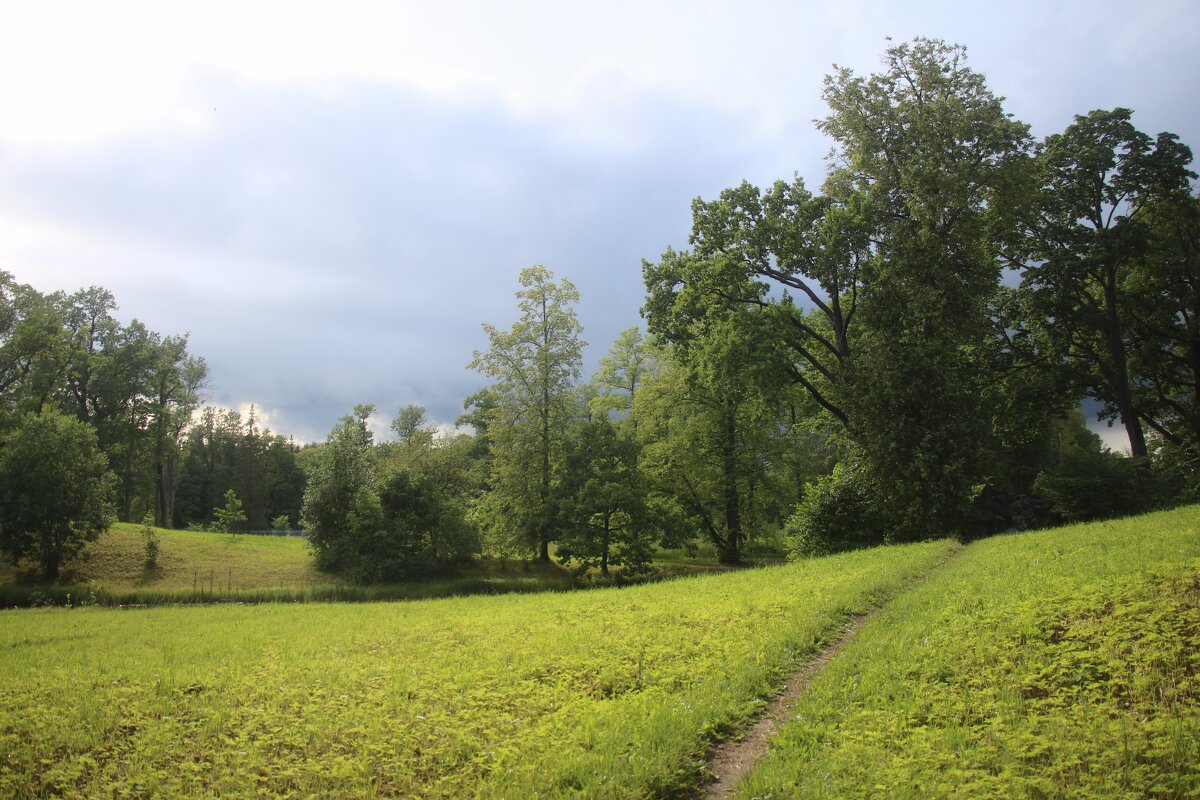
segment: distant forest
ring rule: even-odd
[[[967,64],[963,48],[919,38],[887,50],[882,71],[864,76],[842,68],[823,81],[829,114],[816,124],[836,146],[818,193],[796,179],[761,188],[745,183],[693,203],[690,248],[644,262],[644,325],[622,331],[589,380],[584,381],[575,285],[538,265],[521,271],[511,325],[483,325],[489,345],[468,360],[491,384],[465,401],[461,433],[437,434],[418,405],[397,409],[394,441],[376,443],[366,423],[375,407],[363,404],[335,423],[325,443],[304,447],[237,412],[204,406],[209,370],[181,337],[118,321],[116,299],[101,287],[47,295],[0,272],[0,549],[12,560],[35,559],[47,577],[114,519],[180,528],[305,530],[320,566],[367,583],[447,570],[478,555],[559,560],[583,572],[635,574],[647,568],[655,548],[706,542],[729,564],[758,544],[800,557],[881,543],[988,533],[1140,512],[1200,500],[1200,210],[1190,149],[1171,133],[1143,134],[1124,108],[1083,112],[1062,132],[1038,141]],[[1086,397],[1128,432],[1129,456],[1105,450],[1078,410]]]

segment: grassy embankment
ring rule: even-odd
[[[588,592],[443,599],[412,603],[169,607],[129,610],[99,608],[15,610],[0,614],[0,796],[176,796],[601,797],[682,796],[703,778],[709,742],[728,734],[757,710],[791,668],[821,647],[849,614],[872,607],[959,548],[950,541],[866,551],[785,566]]]
[[[0,564],[0,608],[36,605],[152,605],[176,603],[236,602],[363,601],[565,589],[573,586],[570,574],[558,566],[515,561],[505,562],[480,561],[454,574],[398,584],[371,586],[352,585],[316,568],[305,539],[298,537],[253,536],[155,529],[161,543],[155,569],[146,569],[141,525],[117,524],[88,547],[85,557],[67,565],[60,581],[50,585],[30,577],[28,564],[23,573],[7,564]]]
[[[817,679],[795,711],[796,718],[773,743],[773,755],[741,786],[740,798],[1112,797],[1179,798],[1200,796],[1200,506],[1170,512],[981,541],[914,590],[898,598],[869,623]]]

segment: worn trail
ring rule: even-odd
[[[780,726],[789,719],[791,709],[810,684],[814,676],[843,649],[863,625],[877,613],[878,609],[866,614],[856,615],[846,620],[840,636],[790,676],[784,687],[768,704],[760,718],[745,730],[741,738],[720,743],[713,749],[709,759],[709,768],[716,777],[715,781],[707,785],[702,796],[707,800],[730,797],[742,778],[767,751]]]
[[[816,675],[841,652],[863,626],[890,604],[891,600],[944,569],[964,552],[965,548],[958,548],[933,568],[910,580],[887,600],[867,613],[854,615],[844,621],[839,636],[789,676],[785,685],[775,697],[771,699],[760,717],[746,729],[740,738],[723,742],[714,747],[709,756],[709,769],[716,778],[706,786],[701,796],[704,800],[717,800],[731,797],[741,780],[766,753],[780,726],[791,718],[791,710],[807,689]]]

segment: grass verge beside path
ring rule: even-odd
[[[1200,796],[1200,506],[1142,517],[990,539],[970,545],[956,561],[883,609],[816,679],[773,744],[772,753],[748,778],[737,795],[742,798],[863,797],[1143,797],[1176,798]]]
[[[353,605],[173,607],[126,611],[97,608],[7,611],[0,618],[0,796],[430,797],[434,798],[677,797],[693,793],[703,778],[708,748],[754,715],[792,669],[835,637],[847,617],[868,610],[958,549],[951,541],[872,550],[785,566],[590,592]]]

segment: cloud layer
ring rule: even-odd
[[[425,404],[435,422],[451,422],[484,379],[465,370],[473,349],[485,346],[479,323],[511,324],[518,270],[539,262],[579,285],[589,372],[620,329],[636,323],[642,299],[640,260],[686,244],[691,201],[746,179],[761,184],[797,173],[819,184],[829,144],[811,126],[822,113],[821,78],[836,63],[871,73],[888,41],[927,35],[968,44],[973,65],[1038,136],[1061,130],[1075,113],[1122,104],[1136,109],[1135,123],[1151,133],[1167,128],[1200,147],[1200,109],[1191,101],[1200,86],[1200,50],[1189,41],[1200,24],[1200,8],[1184,0],[1145,2],[1134,11],[1115,2],[1017,3],[985,14],[968,4],[865,0],[833,6],[775,2],[680,4],[612,3],[602,12],[572,4],[533,2],[517,6],[361,3],[331,16],[326,6],[210,4],[186,17],[159,3],[79,5],[67,30],[58,11],[30,3],[0,27],[0,103],[10,124],[0,128],[0,267],[44,291],[100,284],[115,293],[124,319],[136,317],[162,333],[191,332],[192,349],[211,363],[214,402],[234,408],[256,402],[276,430],[317,440],[357,402],[375,402],[386,417],[408,403]]]

